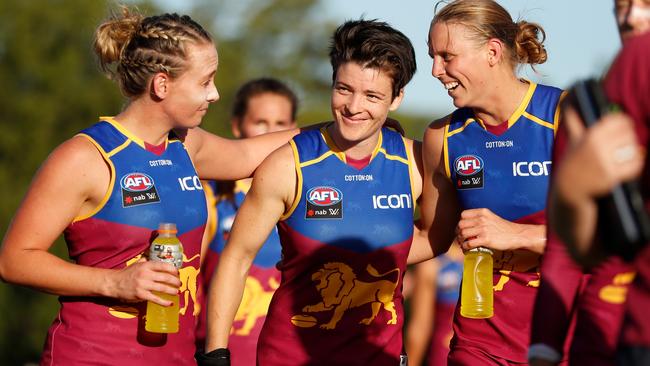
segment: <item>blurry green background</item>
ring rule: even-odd
[[[117,87],[100,73],[92,49],[93,29],[116,8],[115,2],[95,0],[1,0],[0,5],[0,129],[0,195],[0,232],[3,236],[36,170],[52,149],[81,129],[95,122],[98,116],[118,114],[125,102]],[[216,40],[220,59],[216,82],[221,98],[204,118],[203,127],[217,134],[229,136],[228,115],[234,92],[241,83],[253,77],[272,76],[285,81],[298,92],[300,99],[299,124],[304,125],[330,118],[329,99],[331,71],[327,57],[329,36],[336,25],[334,21],[314,16],[318,0],[271,0],[254,2],[255,6],[249,6],[236,33],[219,23],[239,11],[236,0],[194,1],[185,12],[206,27]],[[21,365],[38,362],[47,330],[58,309],[57,297],[13,285],[0,284],[0,365]],[[398,113],[391,116],[400,121],[410,137],[419,138],[431,117]],[[160,8],[160,3],[129,1],[147,15],[168,11]],[[52,248],[52,252],[67,259],[67,251],[61,239]]]

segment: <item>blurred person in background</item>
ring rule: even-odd
[[[618,257],[611,257],[583,273],[583,269],[571,259],[564,244],[553,230],[549,229],[547,245],[542,262],[541,271],[543,275],[535,307],[529,355],[530,363],[535,366],[554,365],[559,364],[563,359],[573,365],[613,365],[615,361],[615,354],[624,313],[625,301],[629,285],[634,277],[633,266]],[[621,39],[624,44],[629,40],[650,30],[650,1],[642,0],[614,0],[615,15]],[[567,129],[561,123],[554,148],[553,165],[558,166],[567,150]]]
[[[41,360],[42,364],[163,364],[194,365],[195,326],[200,308],[196,295],[201,280],[199,276],[201,243],[206,221],[205,197],[199,179],[238,179],[250,176],[266,155],[296,134],[296,130],[248,139],[230,140],[213,135],[198,127],[210,104],[220,99],[214,82],[219,56],[210,35],[190,17],[168,14],[144,17],[123,7],[121,12],[102,23],[96,30],[94,47],[102,68],[117,81],[128,102],[123,110],[113,117],[100,117],[100,121],[63,143],[51,153],[36,175],[4,238],[0,252],[0,275],[4,281],[34,288],[60,296],[61,308],[49,331]],[[179,271],[172,264],[146,261],[143,257],[161,222],[175,222],[184,248],[183,266]],[[143,318],[147,300],[166,307],[172,304],[153,293],[178,294],[181,289],[180,331],[169,335],[145,332]],[[72,263],[61,259],[47,251],[63,232]]]
[[[453,243],[447,252],[433,259],[417,264],[408,271],[404,280],[406,288],[407,280],[411,282],[410,294],[404,296],[409,299],[409,309],[410,313],[405,331],[405,345],[410,364],[415,366],[424,365],[434,366],[445,365],[449,351],[449,346],[453,333],[452,323],[455,310],[460,294],[460,286],[463,269],[463,253],[458,243]]]
[[[604,89],[610,101],[620,106],[625,113],[611,113],[606,115],[592,127],[586,129],[575,110],[569,108],[563,112],[563,121],[566,131],[567,146],[564,159],[556,166],[553,189],[550,196],[552,227],[577,258],[586,262],[602,261],[603,255],[596,227],[598,217],[596,199],[609,193],[614,186],[631,179],[640,179],[641,192],[646,208],[650,207],[649,200],[650,172],[647,154],[650,120],[650,33],[628,38],[604,80]],[[647,313],[650,306],[650,247],[646,246],[636,256],[633,263],[636,274],[627,294],[622,325],[618,342],[616,365],[650,365],[650,318]]]
[[[254,260],[247,277],[242,304],[235,317],[236,321],[229,339],[229,347],[233,355],[233,365],[254,365],[258,337],[261,330],[272,295],[280,282],[280,271],[275,267],[281,258],[281,247],[277,229],[273,229]],[[298,106],[298,99],[293,91],[281,81],[271,78],[260,78],[251,80],[242,85],[236,92],[230,119],[231,131],[236,138],[248,138],[272,132],[296,128],[296,117]],[[204,283],[208,284],[216,267],[218,259],[227,241],[237,212],[251,186],[252,178],[248,178],[235,181],[208,181],[203,183],[208,199],[208,216],[216,218],[216,229],[212,234],[207,253],[201,271]],[[205,329],[206,313],[202,313],[196,347],[202,349],[205,341]]]

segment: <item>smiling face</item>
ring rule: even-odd
[[[280,131],[294,128],[296,124],[292,117],[292,102],[285,96],[266,91],[265,93],[254,95],[247,101],[246,112],[241,118],[234,118],[232,121],[232,127],[233,135],[238,138],[245,138],[252,137],[272,132]]]
[[[335,123],[332,136],[338,147],[344,151],[352,147],[360,149],[370,154],[375,146],[379,135],[379,131],[386,119],[389,111],[396,110],[402,100],[403,92],[392,99],[392,78],[384,71],[374,68],[366,68],[355,62],[346,62],[339,66],[332,90],[331,107]]]
[[[168,81],[166,96],[163,101],[166,114],[170,117],[175,128],[190,128],[199,126],[203,117],[206,113],[209,105],[220,98],[214,82],[214,77],[217,71],[218,57],[215,47],[212,43],[201,43],[199,44],[188,44],[187,51],[186,69],[181,75]]]
[[[451,96],[456,107],[474,107],[479,106],[484,98],[484,91],[488,81],[487,77],[490,72],[488,60],[488,52],[485,45],[480,45],[469,37],[470,35],[468,28],[462,25],[453,23],[437,22],[431,27],[429,35],[429,55],[433,60],[432,75],[440,81]]]

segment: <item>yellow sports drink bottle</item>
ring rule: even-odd
[[[463,317],[470,318],[489,318],[493,316],[493,264],[492,251],[482,247],[471,249],[465,254],[461,293],[461,300],[460,313]]]
[[[148,332],[159,333],[176,333],[179,329],[179,294],[173,295],[157,292],[153,293],[165,300],[173,301],[172,305],[167,307],[148,301],[145,322],[145,328]],[[150,247],[149,258],[150,261],[159,261],[173,264],[177,269],[181,268],[183,261],[183,250],[182,245],[176,234],[177,232],[176,225],[172,223],[159,223],[158,235],[153,241]]]

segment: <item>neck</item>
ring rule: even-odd
[[[134,135],[146,142],[152,145],[159,145],[164,142],[173,127],[173,123],[169,118],[159,107],[155,102],[145,97],[141,97],[130,102],[126,109],[116,116],[115,119]]]
[[[514,74],[499,81],[495,81],[492,85],[494,85],[482,106],[472,108],[476,116],[488,125],[496,126],[508,120],[515,112],[523,100],[528,90],[529,84],[518,79]]]
[[[347,156],[354,159],[362,159],[371,155],[376,147],[377,145],[380,134],[380,130],[378,130],[372,135],[360,141],[350,141],[345,139],[341,134],[335,124],[328,127],[328,132],[337,148]]]

